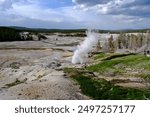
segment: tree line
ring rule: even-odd
[[[5,27],[0,27],[0,42],[13,41],[23,41],[23,40],[20,35],[18,30],[13,29]]]
[[[125,50],[135,52],[143,52],[145,50],[149,49],[150,45],[150,34],[149,30],[145,33],[138,33],[136,34],[132,33],[134,34],[130,33],[123,33],[119,34],[117,38],[115,40],[112,35],[107,39],[105,40],[103,45],[101,47],[101,43],[99,42],[98,41],[97,48],[98,50],[102,49],[103,50],[113,52],[115,52],[119,50]]]

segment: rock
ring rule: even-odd
[[[61,66],[61,63],[55,62],[51,62],[53,63],[48,64],[46,67],[54,69]]]

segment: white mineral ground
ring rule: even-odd
[[[82,94],[80,89],[78,85],[73,81],[65,76],[63,70],[64,67],[83,67],[79,64],[75,65],[71,63],[71,61],[73,54],[73,50],[75,50],[78,44],[85,39],[82,37],[60,37],[56,34],[54,35],[47,35],[48,40],[36,41],[4,42],[0,42],[0,99],[27,99],[63,99],[67,100],[76,99],[80,100],[85,99],[90,99],[90,98]],[[134,78],[135,82],[119,84],[118,85],[130,87],[145,87],[145,84],[140,83],[140,80],[137,84],[138,79]],[[105,77],[106,80],[111,80],[112,77]],[[13,85],[13,84],[18,81],[21,84]],[[90,59],[89,62],[94,63]],[[97,76],[105,78],[99,75]],[[121,79],[126,79],[125,77]]]
[[[82,40],[83,40],[83,38],[65,37],[59,37],[56,35],[52,35],[48,37],[47,35],[48,39],[43,41],[39,41],[7,42],[1,42],[0,45],[0,99],[66,99],[64,100],[71,99],[89,99],[89,98],[83,95],[80,90],[78,86],[73,81],[68,78],[65,77],[62,68],[66,67],[70,67],[72,66],[71,62],[72,52],[75,48],[77,46],[72,44],[75,44]],[[7,84],[11,84],[18,80],[24,82],[17,85],[11,86],[7,86]]]

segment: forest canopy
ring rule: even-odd
[[[13,29],[5,27],[0,27],[0,40],[1,42],[10,41],[23,41],[23,40],[20,35],[18,30]]]

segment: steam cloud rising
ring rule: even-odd
[[[85,37],[85,40],[79,45],[77,47],[76,51],[75,51],[73,56],[72,59],[72,63],[75,64],[79,63],[82,64],[86,62],[87,61],[88,53],[92,51],[94,45],[95,46],[97,44],[98,38],[98,33],[97,35],[96,31],[88,30],[86,33],[87,37]]]

